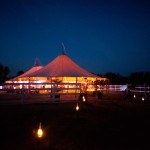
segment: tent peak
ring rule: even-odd
[[[41,66],[41,62],[40,62],[39,58],[36,57],[35,60],[33,67],[34,65],[34,67],[39,66]]]
[[[62,54],[66,55],[66,49],[63,42],[62,43]]]

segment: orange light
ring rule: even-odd
[[[43,131],[41,127],[41,122],[39,125],[39,129],[37,131],[37,136],[38,138],[42,138],[43,136]]]
[[[76,106],[76,111],[79,111],[79,107],[78,102]]]
[[[87,101],[86,100],[84,95],[82,98],[83,102]]]

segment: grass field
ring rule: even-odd
[[[14,104],[0,105],[0,135],[1,133],[0,148],[2,150],[8,150],[6,149],[15,150],[81,150],[130,150],[128,149],[137,150],[146,150],[150,148],[150,103],[139,103],[129,102],[122,99],[106,99],[100,100],[90,100],[86,103],[79,103],[80,108],[78,112],[75,110],[76,102],[66,102],[68,103],[61,102],[49,103],[27,104]],[[39,139],[37,138],[35,133],[41,121],[42,127],[45,133],[43,138]]]

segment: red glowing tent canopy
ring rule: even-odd
[[[99,77],[87,71],[79,66],[69,58],[66,54],[62,53],[62,54],[58,56],[51,62],[41,69],[37,71],[30,74],[28,75],[31,77],[90,77],[99,78]]]

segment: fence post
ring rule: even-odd
[[[21,101],[23,104],[24,100],[24,84],[22,84],[21,93]]]
[[[144,82],[144,95],[146,101],[147,99],[147,95],[146,84]]]

